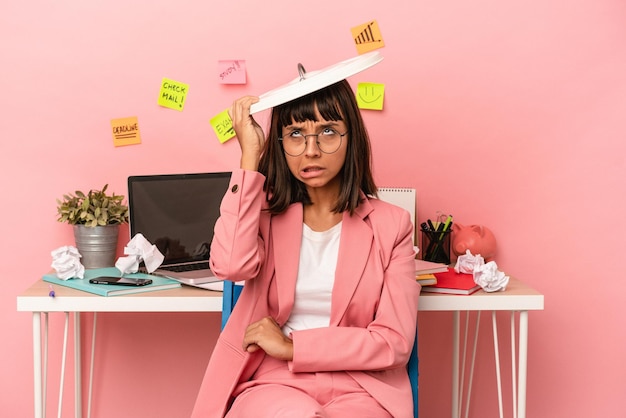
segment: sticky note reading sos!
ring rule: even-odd
[[[114,146],[123,146],[135,144],[140,144],[141,140],[137,117],[128,117],[124,118],[120,118],[111,120],[111,124]]]
[[[383,105],[385,89],[384,84],[374,83],[358,83],[356,97],[358,106],[360,109],[381,110],[383,109]]]
[[[189,86],[186,84],[165,78],[163,78],[159,95],[158,104],[161,106],[180,111],[183,110],[184,105]]]
[[[217,136],[220,143],[224,143],[235,136],[235,132],[233,128],[232,121],[228,113],[228,109],[211,118],[210,122]]]

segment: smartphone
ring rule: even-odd
[[[90,283],[95,284],[113,285],[134,286],[142,286],[147,285],[152,283],[152,280],[143,278],[136,279],[120,277],[99,277],[88,280]]]

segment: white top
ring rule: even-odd
[[[283,328],[283,333],[289,337],[290,331],[324,327],[328,326],[330,321],[331,299],[336,269],[341,231],[341,222],[328,230],[320,232],[314,231],[303,223],[303,230],[298,274],[296,286],[294,307],[290,316]]]

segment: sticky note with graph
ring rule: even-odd
[[[363,54],[385,46],[380,29],[376,20],[373,20],[363,24],[352,28],[351,31],[358,53]]]

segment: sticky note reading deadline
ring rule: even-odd
[[[161,106],[180,111],[184,109],[184,104],[189,87],[187,84],[164,78],[163,78],[159,95],[158,104]]]
[[[221,84],[246,84],[246,64],[245,60],[219,60],[218,63],[218,70],[219,80]]]
[[[352,28],[351,31],[357,50],[358,54],[363,54],[385,46],[377,21],[374,20]]]
[[[374,83],[358,83],[356,97],[358,106],[360,109],[381,110],[384,108],[383,107],[385,88],[384,84]]]
[[[126,118],[111,119],[111,124],[114,146],[123,146],[135,144],[140,144],[141,140],[137,117],[128,117]]]
[[[220,143],[224,143],[235,136],[235,133],[232,125],[232,121],[228,113],[228,108],[215,116],[209,121],[214,130],[217,136]]]

